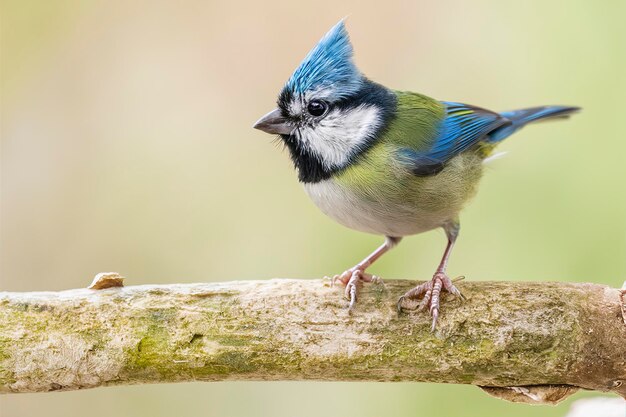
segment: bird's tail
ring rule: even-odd
[[[500,115],[510,120],[511,124],[505,125],[490,133],[489,138],[489,142],[498,142],[504,139],[527,124],[530,123],[543,120],[562,119],[568,118],[572,114],[580,110],[580,107],[564,106],[542,106],[503,112]]]

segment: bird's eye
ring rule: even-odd
[[[323,115],[324,115],[328,108],[328,105],[323,101],[317,100],[313,100],[308,103],[307,109],[308,113],[315,117],[319,117]]]

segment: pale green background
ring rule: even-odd
[[[620,287],[626,276],[626,194],[624,190],[626,147],[626,1],[391,1],[338,3],[334,1],[283,2],[131,1],[55,1],[11,0],[2,2],[2,205],[1,290],[56,290],[86,286],[96,272],[114,270],[126,275],[129,284],[188,282],[279,277],[316,277],[343,271],[382,240],[345,229],[324,217],[303,194],[286,154],[271,144],[271,137],[250,128],[253,122],[272,107],[279,89],[306,52],[331,25],[344,15],[356,49],[356,61],[368,76],[389,86],[500,110],[543,104],[579,104],[585,111],[567,122],[536,125],[518,133],[500,148],[510,153],[489,168],[477,198],[464,213],[460,240],[449,271],[472,280],[551,280],[588,281]],[[316,416],[564,416],[571,400],[556,408],[514,405],[489,397],[472,386],[396,383],[262,383],[207,383],[109,388],[79,392],[5,396],[0,399],[1,417],[26,416]],[[445,246],[442,232],[407,239],[372,269],[384,277],[429,278]]]

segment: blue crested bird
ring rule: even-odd
[[[353,63],[353,50],[344,23],[340,20],[307,55],[284,86],[278,98],[278,107],[258,120],[254,127],[270,134],[279,135],[288,149],[300,181],[313,202],[326,214],[344,226],[361,231],[386,236],[385,242],[367,257],[353,267],[333,277],[345,285],[345,295],[350,299],[349,310],[354,307],[360,282],[378,281],[377,277],[366,271],[376,260],[400,242],[403,237],[441,228],[445,231],[448,241],[442,259],[432,279],[410,290],[399,298],[398,309],[408,308],[429,309],[434,330],[440,311],[440,293],[444,291],[463,297],[447,274],[446,267],[460,228],[459,213],[468,200],[475,194],[483,169],[483,163],[492,153],[497,144],[527,124],[541,120],[567,117],[580,108],[567,106],[542,106],[498,113],[467,104],[436,100],[418,93],[393,90],[367,79]]]

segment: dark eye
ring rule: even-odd
[[[313,100],[308,103],[307,110],[310,115],[317,117],[324,115],[328,108],[328,106],[325,102],[318,100]]]

